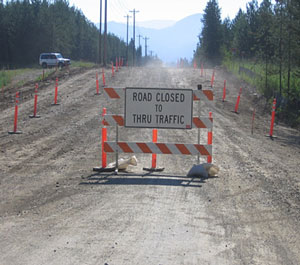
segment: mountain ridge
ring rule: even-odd
[[[196,48],[197,44],[199,40],[198,37],[201,31],[202,27],[201,19],[203,14],[197,13],[182,19],[176,22],[171,26],[161,29],[157,29],[142,27],[136,27],[136,46],[140,45],[138,35],[149,38],[148,43],[148,54],[151,51],[166,63],[176,62],[180,58],[187,58],[189,61],[193,56],[193,52]],[[108,31],[126,41],[126,35],[127,25],[124,23],[120,23],[112,21],[108,23]],[[129,29],[129,42],[132,37],[132,25]],[[141,43],[143,55],[144,55],[144,42],[141,38]]]

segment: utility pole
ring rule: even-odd
[[[127,18],[127,44],[126,59],[126,60],[128,64],[129,54],[129,49],[128,36],[129,22],[129,18],[132,16],[126,15],[128,16],[123,16]]]
[[[107,56],[107,0],[105,0],[105,19],[104,34],[104,51],[103,66],[106,66]]]
[[[141,45],[140,44],[140,40],[143,36],[139,34],[137,37],[139,38],[139,48]]]
[[[147,44],[147,40],[148,40],[150,39],[146,37],[142,39],[146,40],[145,41],[145,57],[147,57],[147,46],[148,48]]]
[[[102,39],[101,41],[102,35],[102,0],[100,0],[100,17],[99,32],[99,64],[103,63],[102,62]]]
[[[150,54],[151,58],[153,55],[153,51],[151,49]]]
[[[133,66],[135,66],[135,14],[139,12],[140,11],[138,11],[134,9],[131,11],[129,11],[133,13],[133,39],[134,43],[133,48]]]

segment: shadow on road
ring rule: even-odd
[[[143,174],[123,173],[119,173],[116,175],[113,173],[107,174],[103,174],[95,173],[83,179],[85,180],[79,184],[82,185],[144,185],[167,186],[175,186],[192,187],[196,188],[197,187],[203,187],[199,184],[205,183],[206,178],[194,178],[183,176],[156,174],[149,173]]]

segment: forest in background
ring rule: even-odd
[[[206,6],[202,20],[203,26],[202,30],[199,35],[199,42],[194,53],[194,60],[208,64],[225,66],[228,70],[241,75],[244,80],[257,87],[271,103],[273,97],[277,98],[277,107],[278,115],[293,126],[300,126],[300,0],[277,0],[274,4],[269,0],[263,0],[259,6],[257,0],[253,0],[247,4],[246,11],[240,9],[233,21],[228,18],[221,20],[221,9],[219,8],[217,0],[210,0]]]
[[[98,63],[99,57],[99,31],[95,25],[86,18],[82,12],[73,6],[69,6],[68,0],[56,0],[52,1],[44,0],[17,0],[9,1],[5,4],[0,0],[0,68],[9,69],[28,66],[37,65],[40,53],[45,52],[61,52],[63,56],[72,60],[83,60]],[[107,62],[115,61],[116,57],[126,57],[127,46],[125,42],[113,34],[108,34],[107,39]],[[133,42],[129,43],[129,60],[132,60],[133,50]],[[141,51],[135,50],[137,61],[141,56]]]

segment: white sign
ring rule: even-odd
[[[193,96],[193,93],[191,89],[177,89],[133,88],[125,88],[125,127],[154,128],[192,129]]]

